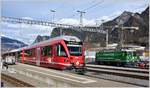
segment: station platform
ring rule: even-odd
[[[3,69],[1,73],[15,78],[19,80],[23,81],[32,85],[36,87],[138,87],[138,86],[130,84],[117,82],[103,79],[94,78],[82,75],[80,75],[64,71],[58,70],[47,68],[39,67],[31,65],[24,64],[18,63],[15,65],[9,65],[9,68],[6,70]]]

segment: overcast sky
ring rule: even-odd
[[[2,16],[6,16],[20,18],[32,19],[36,20],[40,20],[51,21],[52,19],[52,12],[49,11],[51,10],[55,10],[55,22],[69,24],[74,24],[78,25],[79,23],[79,13],[77,13],[77,10],[85,11],[86,12],[83,17],[84,17],[83,23],[85,24],[83,25],[95,25],[96,20],[100,20],[103,19],[107,21],[108,20],[110,20],[116,17],[122,13],[123,11],[138,12],[140,13],[148,7],[148,1],[150,0],[1,0],[1,14]],[[2,31],[1,29],[2,35],[3,35],[18,39],[25,42],[25,43],[29,43],[33,42],[35,38],[38,34],[45,35],[49,35],[51,31],[52,28],[48,27],[41,26],[35,25],[29,25],[21,24],[23,25],[18,24],[2,23]],[[20,31],[18,30],[23,29]]]

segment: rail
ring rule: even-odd
[[[6,75],[2,73],[1,74],[1,79],[2,79],[13,84],[17,87],[35,87],[32,85],[22,81],[10,76]]]
[[[140,79],[149,80],[149,71],[145,69],[128,68],[118,67],[108,66],[96,65],[92,65],[88,64],[86,66],[88,71],[101,73],[105,73],[108,74],[121,76],[135,78]]]

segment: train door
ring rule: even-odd
[[[41,57],[42,59],[41,60],[42,62],[47,64],[48,63],[52,63],[53,61],[52,55],[53,57],[52,50],[52,46],[48,45],[49,46],[45,46],[41,48]]]
[[[40,66],[40,56],[41,52],[40,48],[37,48],[37,58],[36,65],[39,66]]]
[[[68,62],[68,56],[64,47],[62,47],[64,46],[60,44],[56,44],[54,50],[54,58],[56,63],[60,64],[60,65]]]

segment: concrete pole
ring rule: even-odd
[[[123,46],[123,42],[124,44],[123,40],[124,42],[123,38],[124,40],[123,35],[123,26],[121,24],[121,42],[120,40],[121,44],[120,42],[121,46],[122,49]]]
[[[107,32],[106,35],[106,48],[108,45],[108,39],[109,41],[108,37],[109,39],[108,35],[109,37],[108,29],[105,31]]]

